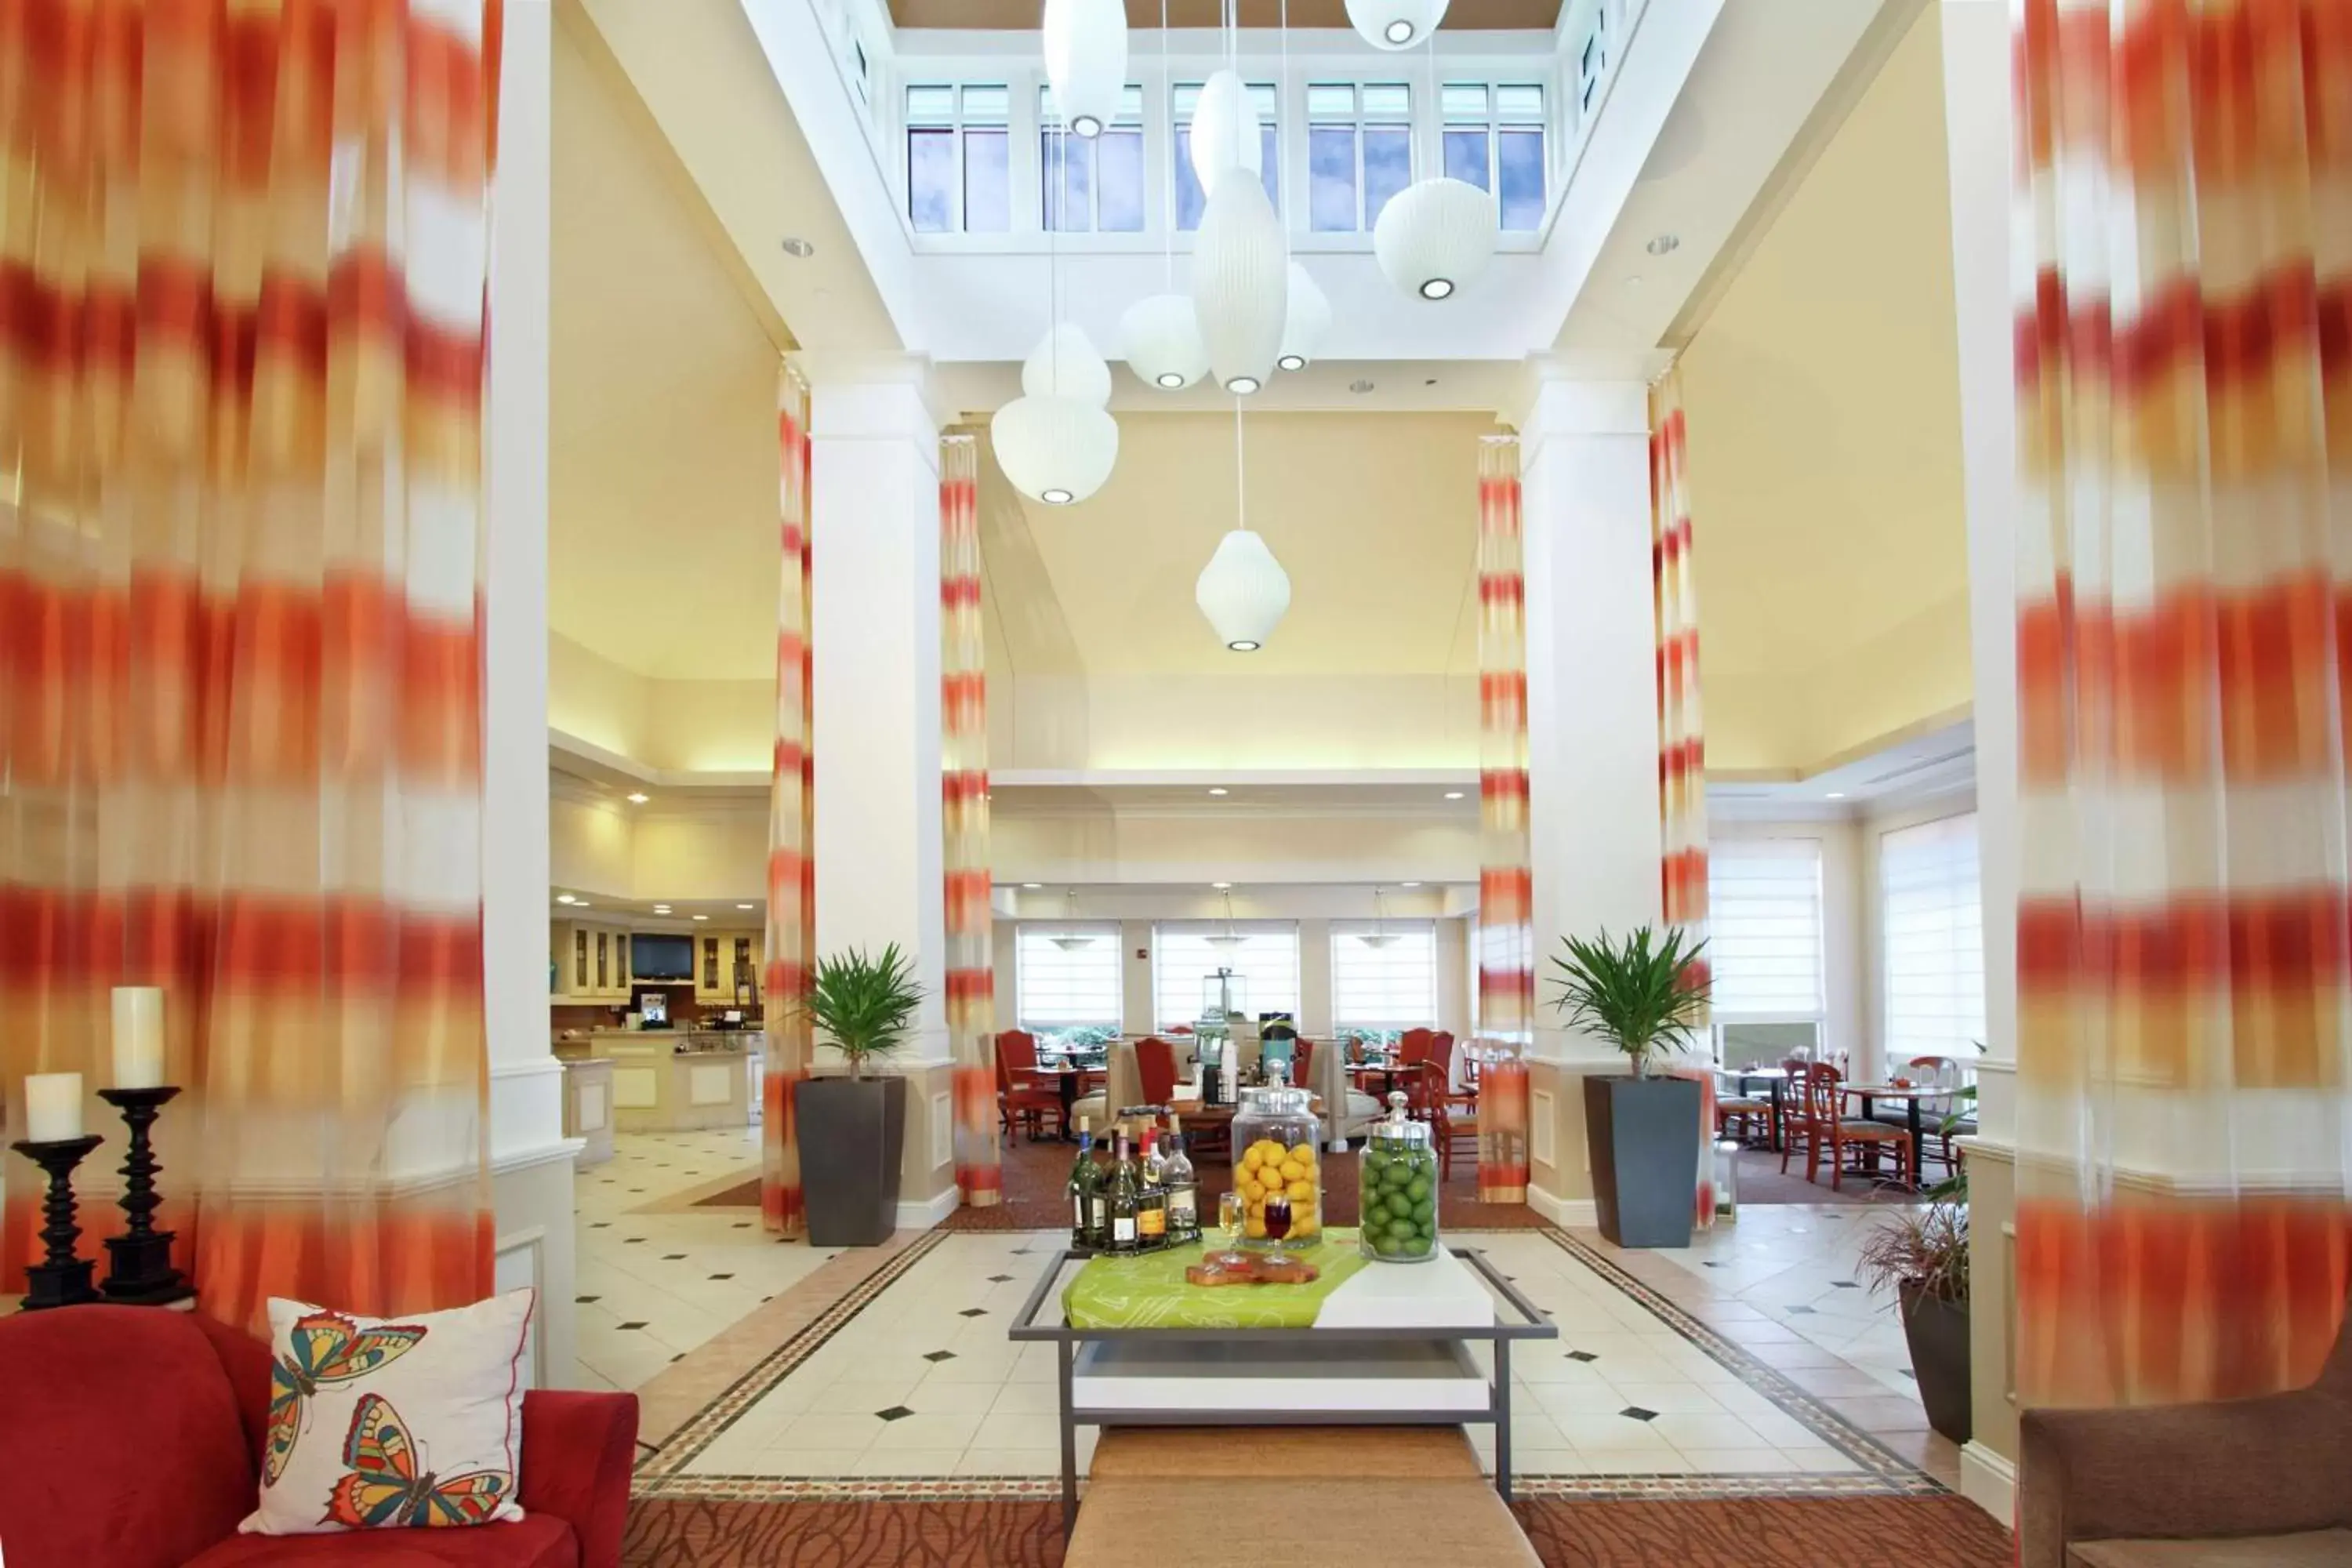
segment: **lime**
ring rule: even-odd
[[[1416,1258],[1428,1256],[1433,1244],[1428,1236],[1417,1236],[1398,1244],[1404,1256]]]
[[[1409,1195],[1401,1193],[1391,1194],[1387,1201],[1388,1211],[1391,1215],[1401,1218],[1414,1217],[1414,1205]]]
[[[1384,1258],[1398,1256],[1403,1243],[1397,1239],[1387,1236],[1378,1237],[1374,1244],[1377,1254]]]
[[[1400,1188],[1409,1185],[1413,1174],[1412,1166],[1405,1163],[1397,1163],[1388,1166],[1381,1172],[1381,1182],[1384,1187]]]
[[[1432,1193],[1432,1184],[1425,1176],[1415,1175],[1411,1180],[1407,1189],[1409,1195],[1417,1202],[1427,1200]]]
[[[1418,1235],[1417,1224],[1409,1218],[1399,1218],[1390,1222],[1388,1228],[1389,1235],[1400,1243],[1409,1241]]]
[[[1436,1211],[1434,1202],[1429,1199],[1424,1199],[1413,1205],[1412,1216],[1416,1222],[1426,1225],[1433,1222]]]
[[[1436,1228],[1433,1217],[1425,1217],[1418,1222],[1416,1228],[1419,1235],[1424,1238],[1434,1239]]]

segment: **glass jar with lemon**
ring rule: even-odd
[[[1279,1066],[1267,1087],[1244,1090],[1232,1127],[1235,1187],[1246,1207],[1242,1246],[1256,1250],[1302,1250],[1319,1244],[1322,1227],[1322,1188],[1318,1142],[1320,1129],[1307,1090],[1288,1087]]]
[[[1430,1124],[1408,1118],[1404,1093],[1391,1092],[1388,1118],[1373,1125],[1360,1158],[1360,1248],[1364,1257],[1386,1262],[1420,1262],[1437,1255],[1439,1168]]]

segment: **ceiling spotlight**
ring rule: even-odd
[[[630,804],[640,805],[648,803],[650,796],[643,792],[632,792],[625,798]]]
[[[1030,890],[1037,890],[1043,889],[1043,883],[1032,881],[1022,883],[1023,889]]]
[[[1287,372],[1295,372],[1304,369],[1307,362],[1304,356],[1293,353],[1280,356],[1276,362],[1277,367]]]
[[[1058,488],[1047,488],[1038,499],[1049,504],[1061,505],[1071,504],[1075,498],[1069,489]]]
[[[803,238],[794,237],[784,238],[781,243],[783,252],[796,258],[806,258],[814,254],[814,247],[813,243]]]
[[[696,921],[707,921],[709,917],[703,914],[696,914],[690,918]]]
[[[1676,235],[1664,232],[1647,242],[1645,248],[1652,255],[1661,257],[1667,255],[1678,248],[1680,241]]]
[[[591,907],[587,900],[575,899],[573,901],[573,908],[584,909]]]
[[[1827,792],[1825,798],[1832,800],[1840,800],[1845,798],[1844,792]]]
[[[1213,796],[1226,796],[1229,792],[1227,788],[1223,786],[1211,786],[1206,793]]]
[[[1364,395],[1372,392],[1375,388],[1375,383],[1369,379],[1360,378],[1350,383],[1349,389],[1352,394]]]
[[[570,905],[577,901],[574,896],[569,893],[556,895],[555,901],[560,904]]]
[[[737,903],[736,908],[740,910],[752,910],[756,906],[752,903]]]
[[[1400,887],[1405,889],[1414,889],[1419,887],[1423,884],[1416,880],[1401,882]]]
[[[1244,375],[1235,377],[1226,384],[1226,390],[1239,395],[1244,395],[1256,393],[1261,387],[1261,383],[1255,377]]]
[[[1448,800],[1459,800],[1465,798],[1465,792],[1460,790],[1446,791],[1444,797]]]
[[[672,907],[667,904],[657,904],[653,907],[655,914],[668,914],[672,912]]]
[[[1212,884],[1213,890],[1225,890],[1230,889],[1233,885],[1228,881],[1218,881]]]

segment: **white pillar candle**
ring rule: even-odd
[[[32,1074],[26,1079],[26,1138],[32,1142],[60,1142],[83,1137],[83,1094],[81,1075],[75,1073]]]
[[[164,1079],[163,992],[157,986],[117,986],[112,991],[113,1027],[112,1038],[114,1089],[143,1089],[162,1087]]]

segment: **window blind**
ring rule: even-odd
[[[1433,922],[1391,921],[1383,923],[1334,921],[1330,928],[1333,1026],[1337,1032],[1353,1028],[1391,1030],[1435,1026],[1437,1011],[1435,930]],[[1372,946],[1363,939],[1378,932],[1389,938],[1383,945]]]
[[[1230,932],[1240,940],[1230,947],[1215,941],[1228,934],[1226,921],[1208,921],[1155,924],[1153,949],[1156,1028],[1195,1022],[1201,1016],[1209,977],[1223,966],[1236,973],[1234,1005],[1253,1018],[1265,1012],[1299,1013],[1299,936],[1295,922],[1234,921]]]
[[[1021,1028],[1034,1033],[1078,1027],[1107,1026],[1117,1030],[1122,1022],[1119,927],[1115,924],[1022,921],[1016,935],[1016,1013]]]
[[[1890,1063],[1904,1063],[1922,1054],[1970,1058],[1970,1045],[1985,1036],[1984,972],[1977,817],[1969,814],[1880,835],[1880,879],[1885,1051]]]
[[[1824,1003],[1821,840],[1808,838],[1718,839],[1709,844],[1708,957],[1713,976],[1713,1016],[1718,1023],[1809,1022],[1822,1019]]]

